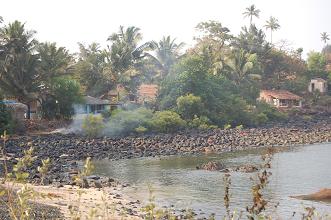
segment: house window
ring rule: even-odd
[[[293,106],[300,107],[300,101],[298,100],[293,100]]]
[[[279,101],[279,105],[283,107],[287,107],[287,100],[281,99]]]
[[[311,90],[314,91],[315,91],[315,84],[313,83],[311,83]]]

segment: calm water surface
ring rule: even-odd
[[[204,162],[213,161],[221,161],[231,167],[246,164],[261,164],[261,154],[263,150],[246,151],[216,155],[193,156],[177,157],[145,158],[115,161],[95,161],[96,173],[109,176],[131,184],[124,192],[132,198],[147,202],[149,197],[148,185],[151,183],[158,207],[174,205],[176,209],[192,208],[198,213],[212,214],[216,212],[217,219],[221,219],[225,212],[223,205],[224,188],[223,179],[223,173],[200,170],[196,170],[196,166]],[[313,193],[323,188],[331,188],[331,144],[323,144],[285,148],[275,154],[272,163],[272,175],[270,183],[264,192],[265,197],[272,201],[269,207],[280,204],[273,214],[282,219],[300,219],[299,214],[303,212],[303,206],[315,206],[320,214],[331,213],[331,203],[305,201],[289,198],[290,195],[296,195]],[[250,205],[252,200],[251,193],[252,180],[249,178],[257,174],[251,173],[247,174],[234,172],[231,176],[231,198],[230,208],[237,211],[244,210],[246,206]],[[292,217],[293,211],[297,213]]]

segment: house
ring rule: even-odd
[[[263,101],[278,108],[287,108],[296,107],[301,108],[302,106],[302,97],[301,97],[290,92],[285,90],[260,90],[260,95],[258,99],[259,101]]]
[[[140,103],[155,101],[158,93],[158,85],[154,84],[143,84],[139,86],[137,92],[137,102]]]
[[[127,91],[123,85],[119,84],[118,84],[115,89],[113,89],[104,94],[99,97],[101,99],[106,99],[111,101],[111,105],[114,106],[118,106],[123,104],[120,102],[128,102],[126,101],[132,102],[136,102],[136,96],[133,94]]]
[[[313,80],[312,78],[309,84],[308,89],[309,92],[313,92],[317,91],[323,94],[327,93],[328,89],[327,85],[327,81],[321,78],[314,78]]]
[[[110,110],[111,104],[112,103],[108,100],[101,99],[90,96],[85,96],[84,99],[84,104],[81,104],[75,105],[75,110],[77,114],[96,114],[101,113],[105,111]]]
[[[27,105],[24,104],[16,101],[17,100],[2,100],[4,101],[0,101],[0,103],[4,104],[10,111],[12,117],[18,120],[24,120],[26,118],[26,114],[28,109]]]

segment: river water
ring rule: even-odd
[[[261,155],[265,149],[226,153],[219,155],[210,155],[177,157],[145,158],[114,161],[103,160],[95,161],[96,173],[112,177],[122,182],[130,183],[131,187],[125,188],[124,193],[133,199],[147,202],[149,197],[149,184],[152,188],[156,203],[158,207],[174,205],[175,210],[192,208],[201,216],[206,216],[216,212],[216,218],[221,219],[225,213],[223,198],[224,194],[224,184],[223,179],[224,173],[212,171],[197,170],[195,166],[210,161],[222,161],[225,165],[230,167],[247,164],[261,165]],[[331,213],[331,203],[306,201],[291,198],[288,196],[313,193],[323,188],[331,188],[331,143],[284,148],[273,155],[270,182],[262,194],[269,200],[268,209],[272,210],[273,216],[283,219],[300,219],[305,207],[314,206],[320,214]],[[244,173],[232,172],[231,176],[230,201],[230,209],[237,212],[244,211],[246,207],[252,204],[251,188],[254,183],[251,177],[255,177],[257,173]],[[277,208],[273,207],[279,203]]]

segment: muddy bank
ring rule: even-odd
[[[121,193],[122,189],[122,186],[114,187],[105,187],[101,189],[94,188],[82,189],[78,187],[69,185],[64,185],[63,187],[59,188],[52,186],[44,186],[28,184],[27,186],[40,196],[37,197],[30,200],[31,214],[31,219],[53,219],[51,220],[60,219],[77,219],[74,217],[78,217],[81,219],[112,219],[116,220],[125,219],[142,219],[141,208],[140,200],[130,201]],[[0,219],[7,220],[5,219],[10,219],[7,207],[0,205]],[[13,187],[10,182],[8,185],[1,185],[1,187],[10,186],[11,189],[16,191],[23,186],[17,182]],[[2,197],[0,198],[3,200],[6,198]]]
[[[240,130],[232,129],[226,130],[218,129],[206,131],[190,131],[173,134],[165,134],[135,137],[115,138],[108,137],[92,139],[77,135],[71,135],[53,134],[38,136],[27,136],[14,138],[8,141],[6,148],[7,156],[11,158],[8,164],[13,164],[16,162],[15,158],[22,156],[23,149],[29,146],[33,146],[37,159],[32,165],[30,172],[30,178],[34,183],[40,181],[40,176],[35,170],[41,163],[41,159],[50,158],[52,163],[46,179],[46,184],[73,184],[72,177],[78,173],[79,162],[88,157],[95,159],[111,159],[111,160],[174,155],[192,155],[210,153],[218,153],[263,147],[289,146],[303,144],[309,144],[327,142],[331,142],[331,121],[330,117],[325,117],[320,119],[307,122],[301,121],[290,121],[285,124],[274,125],[270,127],[245,129]],[[111,185],[113,181],[109,179],[100,178],[96,179],[91,178],[92,185],[107,184]]]

